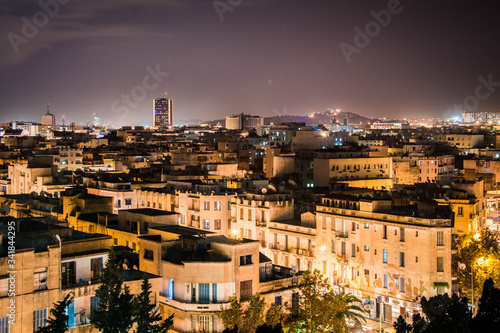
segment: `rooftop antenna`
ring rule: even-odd
[[[49,114],[49,110],[50,104],[48,101],[47,106],[47,116]]]

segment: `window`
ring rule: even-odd
[[[247,255],[243,256],[240,256],[240,266],[248,265],[252,264],[252,255]]]
[[[383,286],[384,288],[388,288],[388,278],[387,274],[384,274]]]
[[[132,200],[130,199],[125,199],[125,205],[130,206],[132,204]]]
[[[121,201],[119,198],[117,201],[117,208],[121,208]]]
[[[215,203],[214,210],[216,211],[220,211],[221,209],[221,203],[220,201],[216,201]]]
[[[383,263],[387,263],[387,250],[385,249],[383,249]]]
[[[217,285],[218,284],[214,283],[212,285],[212,302],[216,303],[217,301]]]
[[[203,220],[203,227],[205,230],[209,230],[210,228],[210,224],[209,220],[205,220],[207,219]]]
[[[365,223],[364,226],[365,229],[369,229],[369,223]]]
[[[240,297],[242,300],[246,300],[251,298],[252,294],[252,280],[248,280],[246,281],[241,281],[240,284]]]
[[[103,268],[103,258],[101,257],[99,258],[95,258],[91,259],[91,280],[95,280],[100,279],[102,278]]]
[[[220,230],[221,228],[221,220],[219,219],[217,219],[213,222],[215,222],[215,230]]]
[[[299,302],[298,297],[298,293],[292,293],[292,311],[296,311],[299,304],[297,303]]]
[[[405,267],[405,254],[404,252],[400,252],[400,267]]]
[[[387,239],[387,227],[385,224],[383,227],[383,239]]]
[[[154,252],[151,250],[145,249],[144,252],[144,259],[154,260]]]
[[[240,219],[243,220],[244,218],[244,209],[242,208],[240,208]]]
[[[437,234],[437,246],[444,246],[444,232],[442,231],[438,231]]]
[[[47,289],[47,266],[43,268],[35,269],[34,272],[34,291],[45,290]]]
[[[418,237],[418,231],[416,231],[416,233],[415,237]]]
[[[458,207],[458,216],[463,216],[463,207]]]
[[[210,203],[209,201],[205,201],[204,204],[204,210],[210,210]]]
[[[415,257],[415,262],[418,262],[418,256]]]
[[[437,257],[437,272],[444,272],[444,257]]]
[[[354,257],[356,256],[356,244],[351,244],[351,256]]]
[[[400,280],[400,292],[405,293],[405,278],[401,277]]]
[[[174,291],[174,280],[172,279],[168,279],[168,289],[167,298],[172,299],[174,299],[175,294]]]
[[[33,332],[38,332],[41,327],[45,327],[46,326],[47,314],[47,308],[43,309],[33,311]]]
[[[273,302],[277,305],[282,305],[282,296],[276,296],[275,298],[275,302]]]
[[[326,225],[326,218],[324,217],[322,217],[322,229],[325,230],[326,230],[327,226]]]
[[[352,231],[356,231],[356,223],[354,222],[352,222]]]
[[[405,229],[401,227],[400,230],[400,242],[405,242]]]
[[[369,246],[367,245],[365,245],[364,248],[365,251],[369,251]]]
[[[0,317],[0,333],[9,333],[9,316],[3,316],[5,317]]]
[[[336,253],[335,248],[335,240],[332,240],[331,243],[331,251],[332,253]],[[299,244],[298,243],[297,248],[300,248]]]
[[[210,327],[210,316],[208,315],[200,315],[199,318],[199,330],[203,332],[208,332]]]
[[[97,311],[99,307],[98,299],[99,298],[95,296],[91,296],[90,302],[91,300],[90,307],[90,316],[91,320],[94,319],[95,310],[96,311]]]
[[[204,304],[208,304],[210,299],[209,297],[210,285],[209,283],[199,283],[199,303]]]
[[[377,226],[374,226],[374,232],[377,232]]]

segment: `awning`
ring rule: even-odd
[[[449,288],[449,284],[446,282],[434,282],[433,284],[434,288],[441,287]]]

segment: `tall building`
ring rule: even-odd
[[[236,115],[226,116],[226,129],[242,130],[246,128],[254,128],[260,125],[264,125],[264,118],[259,116],[247,115],[242,113]]]
[[[49,112],[49,108],[50,104],[48,102],[47,105],[47,110],[46,114],[42,115],[42,125],[55,126],[56,124],[55,115],[54,115]]]
[[[158,98],[154,100],[153,127],[173,126],[172,109],[172,99],[167,98],[163,96],[162,98]]]

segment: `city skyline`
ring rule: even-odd
[[[369,117],[446,117],[466,111],[496,111],[500,109],[500,69],[496,59],[500,49],[493,39],[500,23],[495,20],[495,2],[489,1],[479,4],[469,1],[444,1],[436,4],[429,1],[356,1],[351,3],[316,1],[231,1],[143,1],[75,2],[50,0],[44,2],[8,1],[0,6],[0,28],[5,36],[0,44],[1,66],[0,121],[19,120],[40,121],[48,101],[58,124],[64,114],[67,123],[86,124],[96,114],[109,125],[151,125],[151,100],[167,91],[176,101],[176,121],[190,119],[212,120],[239,113],[273,116],[286,114],[301,115],[337,108]]]

